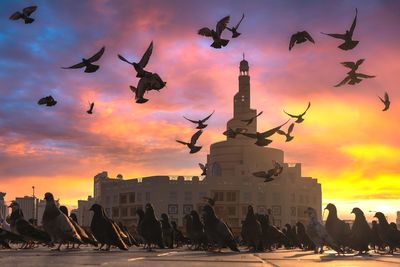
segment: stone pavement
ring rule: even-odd
[[[158,250],[151,252],[147,252],[140,248],[132,248],[128,251],[113,250],[109,252],[99,251],[95,251],[91,248],[84,248],[77,250],[66,250],[59,252],[51,251],[47,248],[40,248],[32,250],[0,250],[0,267],[58,267],[65,266],[69,267],[94,266],[109,266],[113,267],[138,266],[148,266],[155,267],[180,265],[180,267],[203,266],[239,267],[244,266],[255,267],[262,266],[266,267],[273,266],[286,266],[291,267],[302,266],[365,266],[363,267],[376,266],[382,267],[389,266],[400,266],[400,254],[390,255],[382,255],[371,253],[371,256],[355,256],[351,255],[341,256],[336,256],[333,252],[329,251],[321,255],[316,255],[311,252],[307,252],[299,250],[286,250],[280,249],[274,252],[258,253],[253,253],[245,252],[237,253],[226,251],[219,253],[215,253],[200,251],[190,251],[185,248],[169,250]]]

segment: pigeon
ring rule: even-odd
[[[342,249],[338,246],[323,226],[318,220],[316,211],[312,207],[308,207],[305,212],[308,216],[309,221],[307,226],[306,227],[306,233],[311,240],[315,245],[314,253],[316,254],[318,253],[322,254],[324,252],[323,248],[324,244],[328,245],[329,246],[337,252],[339,253],[343,253]]]
[[[213,42],[210,46],[215,48],[218,49],[222,47],[222,46],[225,47],[229,42],[229,40],[223,39],[221,39],[221,35],[224,30],[229,22],[230,18],[230,16],[226,16],[219,21],[218,22],[216,26],[216,30],[212,30],[206,27],[202,28],[198,31],[198,34],[204,36],[208,37],[212,37],[213,41]]]
[[[62,244],[69,242],[81,244],[82,240],[67,216],[58,209],[55,203],[53,195],[47,191],[44,198],[46,200],[46,204],[42,219],[43,226],[45,230],[50,236],[53,243],[59,243],[59,246],[55,250],[59,251]]]
[[[346,74],[348,74],[341,82],[334,86],[334,87],[338,87],[343,85],[348,84],[352,85],[360,83],[362,80],[362,78],[374,78],[375,76],[358,73],[356,72],[358,68],[364,61],[364,59],[359,59],[358,61],[354,62],[342,62],[341,64],[346,67],[352,69]]]
[[[286,234],[290,242],[289,243],[289,247],[292,248],[298,247],[301,248],[301,245],[298,238],[296,231],[296,227],[294,225],[293,227],[289,224],[285,224]]]
[[[307,107],[306,110],[302,113],[298,115],[293,115],[288,113],[284,110],[283,110],[285,114],[286,114],[293,118],[296,118],[296,122],[295,120],[296,123],[300,123],[304,121],[303,117],[306,113],[310,107],[311,105],[311,103],[309,102]]]
[[[98,246],[98,242],[89,229],[86,229],[79,225],[78,222],[77,215],[74,213],[72,213],[71,212],[70,217],[72,220],[75,227],[75,223],[83,230],[90,240],[85,243],[91,244],[96,247]],[[84,242],[86,241],[84,240],[83,240]],[[82,238],[82,235],[81,236]]]
[[[20,235],[9,231],[1,228],[0,226],[0,245],[1,245],[8,249],[11,249],[8,242],[22,242],[22,243],[26,242],[26,241],[23,236]]]
[[[289,46],[289,51],[293,48],[295,44],[299,44],[308,41],[313,42],[311,43],[315,44],[315,42],[313,38],[311,36],[307,31],[302,31],[296,33],[291,36]]]
[[[354,213],[355,217],[355,219],[351,229],[351,233],[349,243],[349,247],[354,250],[359,251],[359,254],[367,253],[369,250],[369,244],[371,243],[372,239],[372,231],[366,219],[362,210],[356,207],[355,209],[354,207],[351,213]]]
[[[142,236],[146,242],[148,250],[151,251],[151,245],[153,244],[158,245],[158,247],[162,249],[165,247],[164,244],[162,234],[162,230],[160,221],[158,221],[155,215],[153,207],[149,202],[145,206],[145,213],[141,225]]]
[[[72,215],[74,215],[75,219],[76,219],[76,215],[71,213],[71,217],[69,216],[68,215],[68,210],[66,206],[60,206],[59,209],[66,215],[73,226],[75,230],[78,234],[84,244],[90,244],[96,247],[98,246],[98,244],[97,240],[95,240],[91,239],[85,231],[72,217]],[[81,244],[78,244],[78,248],[79,246]]]
[[[87,59],[86,58],[82,58],[82,62],[79,63],[71,66],[69,67],[61,67],[64,69],[76,69],[85,67],[84,73],[92,73],[96,72],[99,68],[101,66],[92,64],[94,62],[98,61],[102,56],[105,50],[105,47],[102,47],[96,54],[91,57]]]
[[[100,244],[100,251],[105,244],[106,246],[106,250],[110,250],[110,246],[115,246],[122,250],[128,250],[127,246],[122,239],[112,220],[108,218],[102,206],[98,204],[93,204],[89,210],[94,212],[90,226],[91,231],[96,239]]]
[[[194,120],[189,119],[184,116],[183,117],[187,120],[193,123],[198,124],[196,128],[197,129],[203,129],[207,127],[207,124],[203,124],[214,114],[215,110],[210,114],[210,115],[205,118],[201,120],[196,121]]]
[[[229,130],[227,130],[222,134],[228,137],[229,138],[234,138],[232,139],[236,138],[237,135],[240,134],[247,132],[247,129],[243,128],[237,128],[234,130],[230,128],[227,129]]]
[[[94,103],[94,102],[90,103],[89,104],[89,110],[85,111],[89,114],[92,114],[93,113]]]
[[[263,114],[263,111],[260,112],[256,115],[250,118],[251,119],[241,120],[242,122],[246,122],[247,124],[245,125],[250,125],[254,120],[255,119],[262,114]]]
[[[136,213],[138,216],[139,217],[136,229],[137,232],[140,240],[142,243],[146,243],[143,237],[142,232],[142,227],[143,219],[145,214],[143,210],[140,208],[138,209],[136,209]]]
[[[306,233],[306,231],[305,227],[301,222],[297,222],[296,224],[297,234],[298,239],[301,244],[303,249],[306,250],[313,250],[315,249],[315,245],[314,244],[311,240]]]
[[[130,90],[135,94],[135,98],[136,102],[140,104],[145,103],[149,100],[145,98],[144,97],[144,93],[147,91],[154,90],[158,91],[165,87],[167,85],[166,84],[157,73],[152,73],[149,75],[145,75],[144,77],[140,78],[137,87],[131,86],[130,85]]]
[[[348,245],[350,236],[351,234],[350,226],[346,223],[338,218],[337,214],[337,210],[335,205],[331,203],[330,203],[324,208],[329,211],[329,213],[325,223],[325,228],[328,233],[333,239],[338,246],[343,248]]]
[[[33,242],[37,241],[41,243],[49,243],[51,240],[49,235],[45,232],[36,227],[25,219],[22,210],[17,202],[12,202],[9,207],[12,209],[12,212],[9,219],[10,223],[11,232],[18,235],[22,236],[26,243],[23,247],[27,248]]]
[[[52,106],[56,105],[57,103],[51,95],[41,98],[38,102],[38,105],[45,105],[49,107]]]
[[[144,70],[144,69],[148,63],[149,60],[153,50],[153,40],[143,55],[141,59],[138,63],[129,61],[119,54],[118,53],[118,58],[123,61],[133,66],[137,73],[136,77],[141,78],[147,76],[145,75],[150,75],[153,73]]]
[[[343,43],[337,47],[343,50],[350,50],[356,47],[356,46],[359,42],[352,39],[355,27],[356,27],[357,15],[358,11],[356,8],[356,14],[352,24],[350,30],[346,30],[346,33],[342,34],[333,34],[321,33],[335,38],[336,38],[344,40],[344,43]]]
[[[216,243],[220,252],[223,247],[227,246],[233,251],[240,252],[237,246],[237,244],[232,232],[229,227],[225,223],[225,222],[218,218],[215,214],[213,207],[207,204],[203,208],[203,215],[205,232],[209,241]]]
[[[173,229],[170,223],[168,215],[164,213],[162,213],[161,216],[161,223],[162,231],[163,241],[166,247],[172,249],[174,244],[173,233]]]
[[[179,230],[176,222],[175,221],[171,221],[171,225],[173,230],[173,239],[175,242],[177,247],[183,246],[182,245],[182,244],[187,243],[188,239],[185,237],[184,236],[181,230]]]
[[[202,171],[201,176],[206,176],[207,174],[207,167],[208,169],[207,163],[205,164],[199,163],[199,166]]]
[[[195,146],[196,143],[198,139],[203,132],[202,130],[198,130],[191,138],[191,139],[190,143],[185,142],[178,140],[175,141],[181,144],[185,145],[190,149],[190,153],[192,154],[197,152],[201,150],[202,146]]]
[[[117,225],[121,232],[122,232],[121,237],[123,236],[123,235],[127,237],[122,239],[124,240],[124,241],[127,245],[132,246],[134,245],[138,247],[140,246],[136,239],[133,236],[130,232],[126,225],[125,226],[122,222],[118,222],[118,224]]]
[[[270,219],[268,215],[265,215],[257,214],[256,217],[259,222],[260,222],[262,230],[262,236],[263,248],[267,249],[270,251],[272,251],[273,246],[276,245],[289,242],[288,241],[288,239],[286,235],[280,230],[275,226],[270,223]]]
[[[377,218],[379,222],[378,227],[378,233],[380,238],[383,242],[383,244],[389,246],[389,253],[392,254],[396,248],[400,248],[400,232],[395,229],[392,228],[388,223],[385,216],[382,212],[376,212],[374,216],[375,217]]]
[[[123,231],[123,226],[121,222],[117,223],[111,219],[110,220],[118,233],[122,240],[125,244],[128,247],[132,246],[137,243],[135,242],[133,241],[135,240],[131,240],[129,233],[127,233],[124,229]]]
[[[288,128],[288,130],[286,134],[283,130],[278,130],[277,133],[278,134],[282,135],[286,137],[286,141],[284,142],[290,142],[294,137],[290,135],[292,132],[294,127],[294,123],[292,123]]]
[[[270,169],[266,171],[262,171],[254,172],[253,175],[254,176],[265,179],[264,182],[269,182],[274,180],[273,176],[278,176],[282,173],[283,169],[283,165],[282,167],[278,162],[274,161],[273,162],[274,168]]]
[[[243,135],[257,140],[255,144],[259,146],[266,146],[272,142],[272,140],[268,139],[266,139],[274,134],[290,120],[288,120],[283,124],[277,127],[271,129],[267,131],[260,133],[261,132],[251,133],[240,133]]]
[[[18,11],[12,14],[10,17],[11,20],[16,20],[23,19],[25,23],[26,24],[30,24],[36,19],[31,18],[30,15],[37,10],[37,6],[30,6],[25,8],[22,11],[22,13]]]
[[[379,252],[378,251],[383,249],[383,242],[379,235],[378,230],[378,225],[377,221],[373,220],[372,222],[372,226],[371,228],[372,232],[372,236],[371,245],[373,248],[375,252]]]
[[[262,232],[261,226],[260,222],[256,219],[253,208],[250,204],[248,208],[246,217],[242,225],[241,235],[243,239],[247,244],[249,247],[253,248],[254,253],[255,252],[261,249],[259,246],[260,244]]]
[[[387,92],[385,92],[384,98],[383,100],[380,96],[379,98],[385,106],[383,110],[381,111],[385,111],[389,109],[390,103],[389,97]]]
[[[208,243],[207,241],[207,237],[204,228],[204,224],[201,222],[199,214],[194,210],[192,210],[190,214],[190,215],[187,216],[187,221],[189,224],[187,228],[186,229],[190,239],[193,243],[194,249],[199,249],[201,246],[206,247]]]
[[[239,22],[238,21],[237,25],[231,28],[226,27],[226,29],[232,32],[232,38],[236,38],[242,34],[238,32],[237,31],[237,30],[242,21],[244,17],[244,13],[243,13],[241,18]]]

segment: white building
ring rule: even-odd
[[[303,211],[309,206],[315,208],[320,218],[322,206],[321,185],[314,178],[302,176],[301,163],[288,163],[284,161],[284,151],[274,148],[256,146],[255,140],[238,134],[235,138],[226,137],[226,140],[212,144],[207,159],[208,170],[206,178],[178,176],[180,177],[156,176],[124,180],[121,176],[114,178],[109,178],[107,172],[100,173],[94,177],[94,199],[97,203],[102,204],[108,214],[114,219],[131,225],[137,222],[135,210],[148,202],[152,203],[158,216],[162,213],[166,213],[181,226],[183,216],[193,209],[199,210],[204,203],[203,196],[216,196],[217,200],[215,208],[217,214],[225,220],[233,228],[241,226],[241,222],[245,217],[248,205],[253,205],[257,213],[266,213],[268,209],[272,210],[275,225],[282,226],[287,223],[294,224],[298,221],[307,221]],[[255,133],[257,129],[257,118],[249,125],[242,121],[256,115],[257,111],[250,108],[250,85],[249,66],[247,60],[242,60],[240,64],[239,89],[235,95],[233,104],[234,114],[232,119],[228,121],[227,128],[235,129],[240,128],[250,133]],[[272,182],[264,183],[263,179],[255,177],[251,173],[258,171],[264,171],[272,168],[274,160],[278,162],[284,167],[282,174]]]
[[[39,201],[40,200],[33,196],[25,196],[23,197],[16,197],[15,202],[17,202],[19,205],[24,215],[24,217],[26,220],[35,219],[35,221],[38,217],[37,213],[38,209],[37,209]]]
[[[95,203],[94,197],[93,199],[92,196],[90,196],[86,199],[88,200],[78,200],[78,208],[76,213],[78,221],[79,224],[83,226],[90,226],[91,220],[93,216],[93,213],[88,210],[92,207],[91,206]]]

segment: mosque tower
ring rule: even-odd
[[[239,69],[240,71],[238,79],[239,81],[239,90],[234,96],[234,107],[233,118],[227,122],[227,130],[230,129],[235,130],[239,128],[246,132],[253,133],[257,132],[257,118],[253,120],[251,124],[247,125],[247,123],[242,121],[250,118],[256,116],[257,112],[255,109],[250,109],[250,85],[249,66],[248,61],[246,61],[243,53],[243,59],[240,63]],[[239,135],[235,138],[246,138],[245,136]]]

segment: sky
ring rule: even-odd
[[[266,130],[288,120],[282,109],[301,114],[310,100],[311,106],[303,123],[295,126],[293,141],[285,143],[283,138],[275,138],[270,146],[284,150],[286,162],[302,162],[303,176],[318,178],[322,185],[323,207],[330,202],[336,203],[341,218],[352,219],[351,209],[356,206],[361,207],[369,218],[374,214],[368,210],[381,210],[393,221],[395,211],[400,210],[400,129],[399,78],[400,68],[399,1],[166,1],[90,0],[26,1],[2,0],[0,4],[0,177],[0,191],[7,192],[6,200],[12,200],[16,196],[31,195],[33,184],[39,197],[49,190],[64,203],[73,206],[93,193],[93,175],[106,170],[112,178],[121,173],[126,178],[160,175],[199,175],[198,163],[205,161],[211,144],[226,139],[222,134],[233,112],[232,99],[238,88],[239,63],[244,52],[250,66],[252,107],[265,113],[258,119],[258,130]],[[136,104],[128,85],[137,85],[134,68],[116,58],[118,53],[131,60],[139,60],[152,40],[154,47],[147,69],[158,73],[168,83],[166,88],[146,94],[147,104]],[[210,39],[196,34],[201,27],[214,27],[217,21],[227,15],[231,16],[230,25],[236,24],[243,12],[245,16],[239,29],[242,35],[230,41],[227,47],[220,49],[210,48]],[[200,139],[203,149],[198,153],[189,156],[186,148],[174,140],[189,140],[193,132],[192,125],[181,117],[203,118],[214,110],[207,129]],[[344,78],[348,70],[339,63],[361,59],[366,59],[358,71],[377,76],[353,86],[332,87]],[[361,41],[353,50],[345,51],[336,48],[342,42],[319,32],[342,33],[351,26],[355,13],[358,7],[358,20],[353,39]],[[99,62],[100,70],[89,75],[81,70],[60,69],[74,64],[98,51],[103,46],[107,47]],[[31,16],[37,20],[28,25],[7,19],[12,13],[30,5],[37,5],[39,9]],[[315,40],[315,44],[307,43],[297,45],[289,52],[288,48],[290,35],[306,29]],[[39,99],[50,94],[59,102],[52,108],[36,105]],[[379,99],[387,90],[392,104],[388,111],[382,112],[383,105]],[[94,115],[87,115],[88,101],[95,102]],[[230,32],[223,32],[223,36],[230,39]]]

